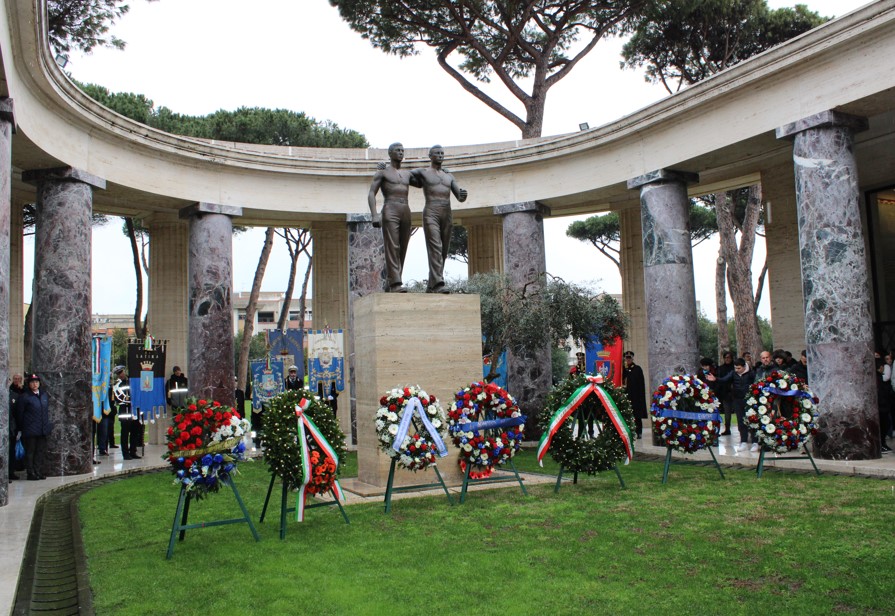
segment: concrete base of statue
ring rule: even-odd
[[[380,450],[374,425],[380,399],[390,388],[417,385],[438,399],[446,412],[449,408],[456,390],[482,378],[480,301],[478,295],[402,294],[377,293],[357,299],[354,310],[355,361],[358,439],[358,480],[343,483],[345,488],[365,496],[385,493],[392,458]],[[447,485],[460,485],[463,479],[458,466],[456,448],[446,439],[449,456],[438,459],[437,466]],[[433,469],[414,472],[396,467],[395,486],[438,482]]]

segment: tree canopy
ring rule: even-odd
[[[389,54],[407,56],[419,53],[419,46],[425,45],[434,49],[440,66],[466,90],[519,128],[524,139],[541,136],[546,97],[549,89],[567,75],[581,59],[587,55],[603,36],[625,32],[628,22],[646,1],[642,0],[609,0],[601,1],[559,0],[548,2],[540,0],[330,0],[330,4],[338,7],[341,17],[375,47]],[[521,117],[480,89],[475,82],[489,83],[494,76],[524,107],[526,117]],[[460,59],[456,66],[448,61],[455,52]]]
[[[620,221],[617,211],[606,214],[592,216],[582,221],[576,221],[570,224],[566,231],[566,235],[584,242],[589,242],[614,263],[617,267],[621,267],[619,259],[620,227]],[[692,245],[697,245],[718,232],[717,222],[713,210],[703,206],[691,199],[689,215],[690,235]]]
[[[634,33],[623,48],[623,67],[634,68],[646,66],[646,81],[661,84],[672,93],[790,39],[829,20],[801,4],[791,8],[769,9],[766,0],[662,0],[647,5],[637,18],[633,27]]]
[[[48,32],[50,43],[56,52],[66,54],[74,48],[87,53],[97,47],[111,47],[123,49],[126,43],[117,37],[109,34],[109,27],[130,10],[125,0],[46,0]]]
[[[78,84],[86,94],[103,105],[131,119],[169,133],[200,138],[256,144],[287,146],[346,148],[363,148],[368,146],[365,136],[355,130],[343,129],[329,121],[318,121],[302,112],[297,112],[284,109],[271,109],[242,107],[234,111],[220,110],[205,116],[190,116],[177,113],[164,106],[156,107],[153,101],[142,94],[110,92],[107,88],[94,84]]]

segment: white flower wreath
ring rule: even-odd
[[[817,432],[817,420],[818,416],[816,405],[819,401],[800,378],[783,371],[774,371],[764,379],[753,384],[746,400],[745,419],[758,440],[767,448],[778,453],[784,453],[796,450],[810,440],[811,436]]]
[[[428,394],[417,385],[392,389],[380,398],[380,406],[376,414],[375,424],[380,448],[391,457],[396,459],[399,466],[415,471],[424,469],[435,462],[438,451],[438,445],[435,436],[443,442],[446,425],[446,415],[435,396]],[[416,425],[412,420],[396,452],[394,445],[405,413],[411,405],[412,399],[417,399],[426,419],[435,430],[435,434],[429,434],[423,421]]]

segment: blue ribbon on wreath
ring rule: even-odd
[[[460,426],[460,430],[464,432],[475,432],[484,430],[518,426],[524,424],[527,418],[526,416],[519,416],[517,417],[496,419],[478,422],[471,422]]]
[[[766,386],[762,388],[762,393],[779,396],[792,397],[813,398],[812,393],[801,390],[790,390],[792,389],[782,390],[772,386]]]
[[[720,413],[702,413],[686,411],[682,411],[673,409],[663,409],[658,414],[659,417],[666,418],[671,418],[701,421],[713,421],[720,422],[721,418]]]
[[[447,449],[438,432],[430,421],[418,397],[414,396],[406,404],[404,410],[392,447],[394,451],[400,453],[404,438],[407,436],[410,424],[414,414],[419,415],[437,450],[439,457],[444,457],[448,455]]]

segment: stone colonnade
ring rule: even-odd
[[[0,99],[0,376],[7,377],[10,371],[10,322],[8,318],[10,311],[10,240],[12,231],[11,226],[11,173],[3,171],[11,168],[12,136],[15,129],[12,99]],[[9,391],[6,385],[7,381],[3,379],[0,395],[0,458],[4,463],[0,465],[0,506],[8,505],[8,470],[13,461],[10,457],[10,415],[3,410],[9,408]]]
[[[815,440],[818,455],[829,458],[870,458],[880,456],[872,366],[870,296],[853,142],[855,133],[867,126],[865,120],[829,111],[778,129],[778,137],[793,140],[794,173],[785,168],[762,171],[766,197],[779,206],[795,205],[796,220],[787,220],[787,207],[776,207],[777,224],[798,225],[804,311],[787,315],[795,330],[804,318],[812,388],[822,398],[822,434]],[[104,181],[72,168],[24,172],[23,179],[37,186],[38,213],[34,303],[35,317],[32,368],[43,376],[56,427],[50,441],[47,474],[86,473],[90,468],[90,219],[93,190],[105,188]],[[154,233],[149,294],[154,334],[169,341],[169,364],[186,364],[193,394],[232,402],[231,220],[241,209],[199,203],[180,213],[189,223],[156,214],[147,221]],[[687,229],[687,185],[695,176],[666,169],[630,180],[629,187],[640,191],[641,209],[621,211],[625,289],[635,331],[630,346],[646,348],[651,387],[669,373],[694,370],[697,360],[692,258]],[[313,223],[315,240],[314,309],[316,326],[350,327],[352,300],[382,288],[381,238],[364,215],[346,221]],[[469,226],[470,273],[499,269],[516,279],[539,276],[545,269],[542,217],[546,210],[536,202],[496,206],[495,218]],[[10,285],[22,284],[12,270],[21,265],[21,254],[10,255],[11,234],[20,235],[21,225],[10,214],[10,145],[14,126],[11,100],[0,101],[0,377],[9,378],[11,351],[10,317],[20,323],[22,308],[10,305]],[[773,265],[769,282],[775,296],[787,285],[780,266]],[[0,447],[6,444],[8,415],[0,413]],[[526,376],[533,382],[549,385],[549,372]],[[6,474],[0,480],[0,505],[6,500]],[[640,226],[641,245],[627,245]],[[798,336],[785,339],[788,346],[798,347]],[[357,426],[342,424],[355,434]],[[350,360],[351,335],[346,338]],[[795,195],[786,187],[794,181]]]

